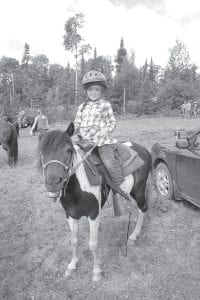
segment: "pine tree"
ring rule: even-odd
[[[91,65],[91,69],[96,70],[98,70],[99,69],[97,55],[97,51],[95,46],[94,50],[94,54],[93,59]]]
[[[24,48],[24,52],[22,60],[22,64],[27,65],[28,65],[31,59],[30,52],[30,46],[26,43],[25,42]]]
[[[120,45],[120,47],[117,52],[117,56],[115,60],[116,64],[116,73],[120,73],[123,63],[125,63],[127,60],[127,51],[124,47],[124,42],[123,38],[121,38]]]

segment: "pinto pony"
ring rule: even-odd
[[[2,148],[7,152],[8,158],[8,163],[10,166],[14,165],[14,167],[17,163],[18,159],[18,138],[16,128],[14,125],[9,122],[2,120],[0,122],[0,145],[2,145]]]
[[[94,261],[93,270],[93,281],[98,281],[101,277],[101,273],[100,262],[98,254],[98,236],[99,218],[100,212],[107,199],[101,184],[96,186],[92,186],[89,181],[83,163],[84,158],[80,154],[80,148],[72,141],[71,137],[74,131],[73,123],[71,123],[67,130],[63,132],[59,130],[55,130],[45,133],[40,134],[38,147],[39,159],[39,167],[43,170],[43,174],[45,178],[45,184],[47,191],[47,196],[56,201],[59,196],[62,205],[65,211],[71,232],[72,255],[72,259],[67,268],[64,276],[68,276],[76,269],[78,261],[78,230],[80,218],[84,216],[88,218],[90,229],[89,246],[92,252]],[[138,216],[135,228],[129,237],[129,241],[135,241],[140,233],[144,216],[147,210],[147,200],[145,196],[145,190],[148,177],[151,167],[151,155],[145,148],[137,144],[134,144],[134,149],[142,159],[144,163],[141,167],[132,174],[126,176],[124,181],[120,187],[125,191],[136,201],[138,209]],[[112,190],[108,188],[108,197],[112,196]]]

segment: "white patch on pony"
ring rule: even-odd
[[[131,145],[133,144],[129,141],[125,142],[123,142],[123,144],[129,147],[133,146]]]
[[[81,163],[76,171],[76,175],[80,185],[81,190],[86,192],[91,193],[95,196],[99,203],[100,206],[100,185],[94,186],[93,186],[90,184],[86,174],[85,169],[83,163]],[[79,153],[77,153],[77,155],[73,162],[74,166],[75,167],[82,159]]]
[[[123,191],[128,193],[129,195],[131,191],[134,183],[134,179],[132,174],[129,174],[129,175],[125,177],[125,179],[120,186],[120,187]]]

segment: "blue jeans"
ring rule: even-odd
[[[100,147],[98,147],[98,152],[101,159],[111,178],[116,185],[120,186],[120,185],[124,180],[124,176],[122,166],[120,166],[120,164],[117,160],[115,156],[115,144],[110,144],[112,145],[104,145]]]

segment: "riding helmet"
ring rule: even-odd
[[[90,86],[94,84],[97,84],[103,86],[105,88],[107,88],[107,81],[104,75],[100,72],[95,70],[92,70],[90,71],[84,75],[82,82],[83,87],[86,89]]]

